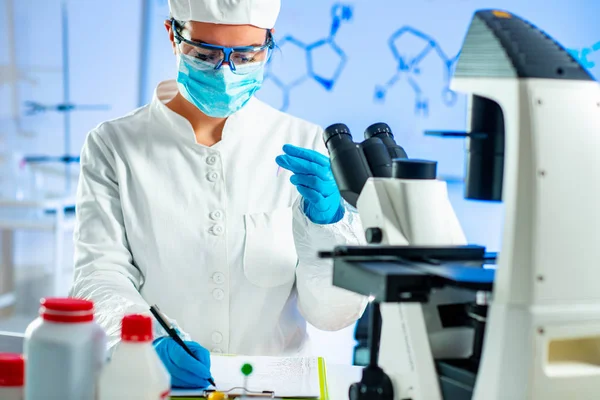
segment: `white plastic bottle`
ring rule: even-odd
[[[0,400],[24,400],[24,360],[22,355],[18,354],[4,353],[0,353]]]
[[[127,399],[132,400],[160,400],[169,398],[171,383],[170,375],[152,345],[152,320],[149,316],[139,315],[127,315],[122,319],[121,341],[113,352],[111,360],[102,371],[99,383],[99,400]]]
[[[47,400],[51,399],[70,400],[95,400],[97,393],[97,382],[106,357],[106,335],[103,329],[94,322],[94,305],[91,301],[69,298],[47,298],[41,300],[40,316],[29,325],[25,333],[24,347],[25,365],[25,400]]]

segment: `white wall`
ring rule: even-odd
[[[24,184],[25,175],[15,175],[17,161],[14,155],[64,155],[65,113],[50,111],[28,116],[24,104],[27,100],[49,105],[63,104],[63,57],[61,13],[62,0],[0,0],[0,17],[2,33],[0,52],[0,70],[2,74],[0,81],[0,145],[0,189],[3,196],[13,196],[15,191],[15,176]],[[104,120],[118,117],[137,107],[141,20],[141,0],[106,0],[102,1],[82,0],[70,0],[65,2],[68,12],[68,37],[70,92],[70,101],[77,105],[109,105],[108,111],[83,111],[71,113],[71,154],[78,155],[87,132]],[[21,265],[47,263],[52,255],[48,250],[50,237],[46,234],[19,232],[17,239],[17,263]],[[51,193],[64,194],[64,166],[52,165],[57,176],[46,181],[45,190]],[[14,79],[8,75],[11,68],[19,75]],[[72,171],[75,180],[78,166],[74,164]],[[73,257],[67,248],[68,261]]]
[[[2,102],[0,117],[0,135],[6,153],[62,155],[64,150],[63,139],[65,126],[64,113],[48,112],[27,116],[24,102],[33,101],[48,105],[56,105],[63,102],[63,57],[61,11],[62,0],[0,0],[1,17],[4,21],[0,61],[3,68],[15,68],[19,76],[16,80],[3,78],[0,87],[0,98]],[[88,131],[104,120],[120,116],[137,106],[141,18],[141,0],[117,1],[67,0],[66,4],[68,12],[68,39],[70,91],[70,101],[77,105],[108,105],[109,111],[83,111],[71,113],[71,151],[77,156]],[[11,58],[11,23],[14,31],[14,54]],[[11,7],[13,15],[7,15]],[[14,113],[3,112],[14,109]],[[3,168],[11,167],[4,163]]]

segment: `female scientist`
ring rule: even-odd
[[[156,305],[178,327],[200,362],[187,354],[157,327],[154,346],[171,374],[174,387],[205,387],[210,377],[209,352],[254,355],[310,354],[306,329],[307,322],[322,330],[338,330],[353,324],[363,312],[368,299],[332,286],[332,262],[318,258],[317,251],[343,244],[360,244],[364,238],[359,220],[341,199],[326,156],[319,127],[271,108],[252,96],[261,86],[266,63],[273,48],[272,30],[280,9],[280,0],[169,0],[172,19],[165,22],[177,63],[177,79],[158,84],[151,103],[122,117],[100,125],[88,134],[81,155],[81,172],[76,202],[77,216],[75,235],[75,279],[70,295],[95,301],[97,320],[109,334],[111,348],[119,342],[120,322],[125,313],[149,313],[149,305]]]

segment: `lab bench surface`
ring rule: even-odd
[[[329,398],[332,400],[343,400],[348,399],[348,394],[350,385],[356,382],[359,382],[362,376],[362,371],[363,367],[348,365],[337,365],[333,364],[327,366],[327,379],[329,391]]]
[[[63,254],[65,233],[74,229],[74,199],[70,197],[63,197],[40,199],[17,199],[0,197],[0,277],[0,311],[6,311],[16,303],[15,288],[15,264],[14,260],[15,232],[23,230],[49,231],[53,233],[53,262],[48,264],[46,271],[53,276],[51,295],[58,296],[64,295],[62,288],[63,272]]]
[[[359,382],[362,376],[362,367],[349,365],[327,364],[327,379],[329,398],[331,400],[346,400],[349,398],[348,391],[349,393],[349,388],[352,383]],[[172,399],[200,400],[202,398],[194,397],[173,397]]]

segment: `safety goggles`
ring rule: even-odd
[[[271,32],[267,30],[267,37],[264,45],[260,46],[230,47],[221,46],[200,42],[192,41],[185,38],[180,34],[178,23],[173,19],[171,19],[171,24],[174,34],[174,39],[180,52],[185,55],[191,57],[205,65],[216,70],[220,68],[224,63],[228,63],[229,67],[233,73],[240,75],[249,74],[263,67],[269,60],[274,44]]]

